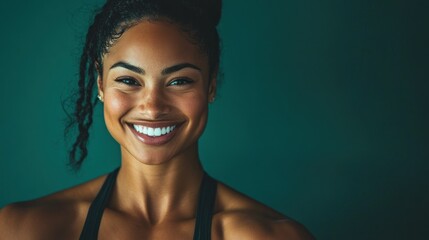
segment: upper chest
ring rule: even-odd
[[[194,239],[194,235],[196,224],[195,218],[189,219],[185,219],[164,221],[163,223],[155,224],[150,224],[145,221],[139,220],[124,216],[114,212],[105,211],[98,230],[98,239],[102,240],[113,239],[127,239],[131,240],[136,239],[140,240],[143,239],[147,240],[164,239],[186,240],[190,240]],[[221,224],[214,217],[210,229],[211,240],[223,239],[221,235],[222,231],[220,228]]]

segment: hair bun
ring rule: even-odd
[[[221,17],[222,5],[222,0],[182,0],[181,3],[182,5],[187,7],[195,13],[199,21],[204,21],[204,24],[207,24],[211,26],[216,27],[219,23]]]
[[[187,15],[187,18],[192,19],[192,22],[201,24],[206,25],[211,27],[215,27],[219,24],[221,16],[222,6],[222,0],[107,0],[107,5],[115,6],[113,8],[122,7],[126,8],[127,6],[134,5],[137,7],[145,6],[143,9],[149,10],[147,9],[159,8],[164,9],[171,13],[175,12],[176,15],[183,16]]]
[[[216,26],[219,24],[221,16],[222,6],[222,0],[202,0],[201,2],[206,5],[204,6],[205,12],[205,14],[207,14],[209,22],[214,26]]]

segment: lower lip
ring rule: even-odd
[[[172,131],[167,134],[159,136],[150,136],[137,132],[132,125],[129,125],[129,126],[131,130],[138,139],[139,140],[146,144],[151,145],[162,145],[166,143],[171,140],[174,136],[177,130],[177,129],[181,126],[177,125],[176,126],[173,131]]]

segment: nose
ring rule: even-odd
[[[169,113],[170,109],[168,102],[168,98],[167,94],[163,90],[162,86],[146,86],[139,95],[139,103],[138,107],[142,117],[149,120],[154,120],[162,118]]]

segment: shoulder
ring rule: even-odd
[[[0,210],[0,239],[54,239],[50,236],[57,236],[61,233],[67,236],[67,233],[74,227],[77,213],[74,206],[65,202],[57,201],[31,201],[27,202],[14,203],[5,207]]]
[[[65,235],[71,239],[77,239],[84,221],[87,211],[92,200],[95,196],[101,186],[102,178],[98,178],[87,183],[34,200],[14,203],[6,206],[0,210],[0,239],[57,239],[61,235],[63,240]]]
[[[237,239],[250,240],[257,239],[290,240],[310,240],[315,239],[303,225],[291,219],[261,203],[254,200],[232,189],[225,185],[220,183],[218,189],[217,208],[218,211],[214,218],[214,225],[216,233],[218,239]]]
[[[227,240],[230,239],[257,240],[261,239],[284,240],[313,240],[314,238],[303,225],[290,219],[284,218],[275,218],[250,210],[243,210],[239,212],[232,212],[224,214],[221,225],[223,238]]]

